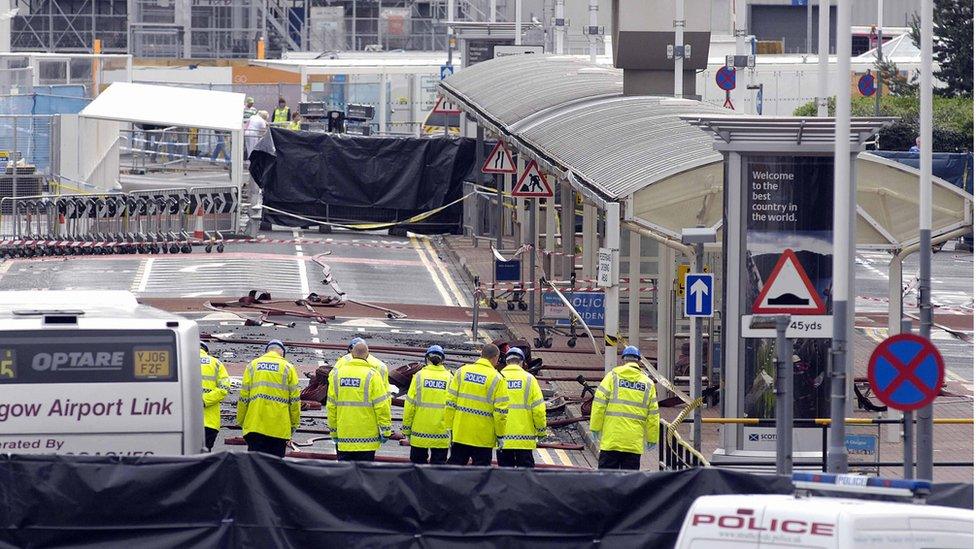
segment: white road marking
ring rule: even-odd
[[[467,299],[454,282],[452,277],[448,268],[439,257],[432,245],[429,238],[422,238],[422,243],[430,255],[431,259],[435,266],[436,272],[443,276],[444,280],[454,296],[458,306],[466,308],[471,306]]]
[[[445,305],[451,306],[454,305],[450,296],[444,287],[435,269],[427,257],[423,247],[415,236],[410,236],[410,241],[420,257],[422,263],[429,273],[433,282]]]
[[[137,288],[136,292],[145,292],[148,285],[153,264],[156,259],[150,258],[146,259],[140,267],[142,270],[142,275]]]
[[[193,264],[189,266],[181,268],[177,271],[180,273],[195,273],[202,269],[218,268],[222,267],[227,264],[223,262],[215,262],[213,263],[199,263]]]
[[[306,262],[303,258],[304,256],[303,250],[301,244],[296,243],[295,246],[298,265],[299,275],[301,286],[301,294],[303,297],[309,295],[310,291]],[[293,232],[294,239],[298,239],[302,238],[302,232],[296,229]]]
[[[310,324],[309,327],[310,332],[313,336],[317,336],[318,334],[318,327],[313,324]]]

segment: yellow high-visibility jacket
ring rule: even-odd
[[[646,444],[657,444],[659,437],[659,417],[655,386],[648,376],[641,372],[636,362],[628,362],[611,370],[604,378],[595,393],[591,412],[590,429],[600,434],[600,450],[612,450],[643,454]]]
[[[411,446],[426,448],[447,448],[451,445],[448,429],[444,422],[445,404],[448,395],[447,391],[453,376],[443,365],[428,364],[414,375],[404,402],[402,435],[409,437]]]
[[[476,447],[489,448],[495,447],[498,439],[505,434],[509,398],[504,378],[487,359],[479,358],[475,363],[466,365],[457,370],[449,386],[444,419],[445,424],[452,430],[452,441]]]
[[[327,419],[332,438],[336,443],[338,451],[376,451],[381,445],[380,435],[389,438],[392,433],[390,398],[385,384],[378,373],[374,371],[366,360],[351,358],[338,367],[334,367],[330,374],[327,404]]]
[[[204,426],[208,428],[219,429],[221,425],[220,410],[220,404],[227,395],[230,389],[230,380],[224,365],[217,358],[213,357],[201,349],[200,354],[204,412]]]
[[[384,362],[373,355],[369,354],[366,360],[370,367],[382,375],[382,379],[386,386],[389,387],[389,370],[387,366]],[[347,353],[336,360],[334,368],[338,368],[343,364],[353,358],[351,354]]]
[[[544,398],[540,387],[535,377],[518,365],[506,365],[501,372],[506,382],[509,399],[507,420],[501,448],[506,449],[536,449],[537,439],[545,435],[547,422]]]
[[[288,361],[272,352],[268,352],[250,363],[245,369],[237,409],[237,421],[242,426],[244,435],[253,432],[276,438],[290,439],[300,420],[300,393],[296,369]]]

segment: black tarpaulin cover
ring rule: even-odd
[[[270,143],[265,142],[250,154],[250,173],[262,190],[264,204],[273,208],[315,219],[342,222],[398,221],[421,212],[428,211],[460,198],[464,179],[473,168],[475,148],[474,139],[464,138],[364,137],[339,134],[300,132],[271,128]],[[424,224],[445,227],[460,224],[461,204],[439,213]],[[278,224],[309,225],[304,222],[265,210],[265,220]]]
[[[472,468],[283,460],[258,454],[220,453],[206,456],[130,458],[63,456],[0,456],[0,547],[51,546],[93,547],[109,545],[144,548],[201,547],[438,547],[593,547],[596,541],[607,547],[671,547],[687,511],[696,497],[709,494],[791,493],[789,479],[716,469],[699,469],[651,474],[640,473]],[[972,485],[938,485],[930,502],[972,507]]]

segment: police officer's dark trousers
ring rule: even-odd
[[[533,454],[533,450],[527,449],[499,449],[497,452],[497,462],[499,466],[506,467],[516,467],[533,468],[535,464]]]
[[[448,448],[424,448],[411,446],[410,451],[410,462],[417,464],[443,464],[447,463],[448,457]]]
[[[374,461],[375,457],[375,451],[337,451],[337,461]]]
[[[448,463],[454,465],[467,465],[470,459],[472,465],[481,466],[491,466],[492,448],[478,447],[455,442],[451,446],[450,456]]]
[[[612,450],[601,450],[599,454],[598,463],[598,469],[605,470],[640,470],[640,461],[641,455],[635,453]]]
[[[286,447],[288,440],[268,436],[258,433],[253,432],[244,435],[245,442],[247,443],[248,451],[259,452],[273,455],[279,457],[284,457],[286,452]]]

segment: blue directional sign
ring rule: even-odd
[[[440,79],[442,80],[454,74],[454,69],[453,65],[442,65],[440,68]]]
[[[714,313],[714,279],[713,274],[705,273],[688,273],[686,276],[686,293],[684,313],[686,317],[712,317]]]
[[[930,404],[941,392],[944,376],[944,362],[937,348],[928,340],[911,333],[905,333],[890,337],[880,343],[871,355],[868,365],[868,379],[872,390],[880,401],[892,408],[902,411],[912,411]]]

